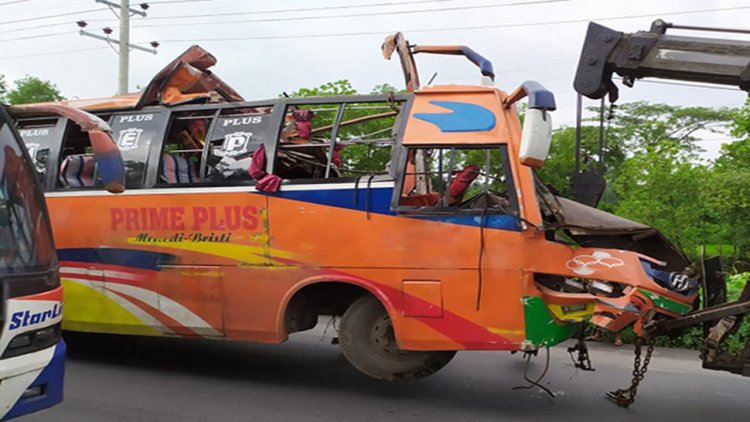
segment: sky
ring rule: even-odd
[[[219,60],[213,71],[249,100],[269,98],[304,87],[312,87],[345,78],[362,94],[385,82],[402,89],[403,79],[398,61],[384,61],[379,48],[385,36],[400,31],[414,44],[460,44],[469,46],[493,62],[496,75],[495,85],[509,93],[525,80],[536,80],[555,93],[558,107],[552,118],[557,126],[574,126],[576,96],[571,84],[589,20],[622,32],[646,31],[657,17],[678,24],[750,29],[750,4],[745,0],[393,0],[288,0],[275,2],[243,0],[156,0],[149,2],[146,17],[132,16],[130,42],[146,46],[151,41],[159,41],[158,55],[132,50],[130,58],[130,90],[146,85],[154,74],[192,44],[201,45]],[[117,88],[117,54],[105,42],[79,35],[75,21],[86,20],[90,32],[101,34],[104,27],[110,27],[117,38],[119,21],[110,8],[93,0],[0,0],[0,72],[9,82],[30,74],[55,83],[67,98],[87,98],[113,95]],[[684,106],[735,107],[742,105],[747,95],[738,89],[713,89],[637,82],[634,89],[622,87],[620,102],[644,100]],[[478,69],[460,57],[417,55],[417,63],[423,82],[437,73],[434,84],[474,84],[480,81]],[[729,141],[727,134],[704,133],[705,158],[715,157],[722,143]],[[744,38],[722,34],[726,38]]]

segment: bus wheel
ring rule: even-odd
[[[339,341],[344,355],[353,366],[365,374],[378,379],[391,381],[421,378],[432,374],[445,366],[455,356],[455,351],[405,351],[397,348],[393,327],[387,312],[380,302],[373,296],[367,295],[354,302],[343,315],[339,329]]]

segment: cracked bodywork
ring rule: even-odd
[[[564,262],[560,260],[547,261],[544,267],[535,264],[536,280],[545,302],[569,305],[581,304],[593,299],[595,306],[591,322],[616,333],[632,324],[637,334],[641,335],[645,326],[653,321],[678,317],[692,310],[696,300],[698,283],[686,257],[658,231],[648,226],[551,194],[537,178],[537,192],[548,238],[559,238],[560,233],[575,243],[562,247],[570,248],[572,256]],[[676,280],[682,278],[688,281],[685,285],[679,285]]]

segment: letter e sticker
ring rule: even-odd
[[[118,146],[121,151],[127,151],[139,148],[138,147],[140,137],[143,130],[139,128],[129,128],[120,131],[118,141]]]

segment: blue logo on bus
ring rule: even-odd
[[[451,110],[451,112],[445,113],[415,113],[414,117],[418,119],[426,121],[435,125],[443,132],[473,132],[490,131],[495,127],[496,121],[494,113],[485,107],[470,103],[441,101],[430,101],[430,104],[436,105]]]
[[[15,312],[11,316],[11,321],[9,327],[9,331],[45,322],[56,318],[62,314],[62,304],[55,304],[52,309],[40,312],[31,312],[28,310]]]

